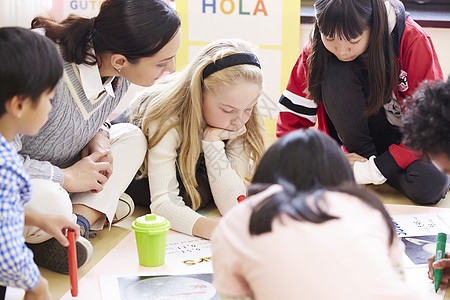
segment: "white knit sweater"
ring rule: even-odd
[[[202,216],[187,206],[179,195],[179,185],[176,175],[176,168],[177,150],[180,146],[181,140],[176,129],[172,127],[158,144],[148,151],[148,177],[151,194],[151,211],[168,219],[171,223],[173,229],[192,236],[192,230],[195,223]],[[243,138],[239,137],[233,140],[229,140],[226,144],[222,141],[210,142],[202,141],[202,147],[204,154],[208,177],[214,201],[222,215],[238,204],[237,199],[240,195],[246,195],[246,184],[244,178],[249,175],[249,166],[250,160],[243,150]]]

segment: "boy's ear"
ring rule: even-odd
[[[128,61],[124,55],[120,54],[112,54],[111,57],[111,63],[113,67],[117,70],[119,70],[123,68],[128,62]]]
[[[21,117],[24,111],[26,98],[23,97],[19,95],[15,95],[9,100],[5,103],[5,108],[6,112],[13,116],[17,118]]]

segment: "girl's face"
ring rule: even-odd
[[[256,104],[260,95],[262,88],[256,83],[242,80],[231,87],[221,84],[214,88],[214,91],[210,92],[205,92],[203,106],[203,117],[207,125],[211,127],[223,129],[231,131],[237,131],[243,127],[248,121],[251,115],[253,108]]]
[[[159,51],[154,56],[141,58],[137,64],[127,64],[121,71],[120,75],[124,77],[129,81],[137,85],[147,87],[153,85],[155,81],[167,73],[171,73],[175,71],[175,56],[180,46],[181,40],[181,31],[179,30],[169,42]]]
[[[340,61],[352,61],[362,54],[366,50],[368,46],[371,30],[367,28],[360,36],[356,38],[351,40],[341,39],[338,38],[339,34],[335,34],[333,38],[327,37],[321,33],[322,41],[327,50],[334,54]]]

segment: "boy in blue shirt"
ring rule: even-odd
[[[23,169],[22,160],[11,143],[17,134],[35,135],[46,122],[52,107],[51,100],[54,94],[54,90],[63,72],[61,59],[53,43],[45,37],[24,28],[12,27],[0,28],[0,60],[3,64],[0,68],[0,287],[1,285],[0,298],[5,294],[5,286],[13,286],[25,289],[25,299],[51,299],[47,281],[41,276],[38,268],[33,259],[33,253],[25,244],[23,233],[24,225],[39,227],[54,237],[64,246],[68,246],[68,241],[64,234],[65,229],[74,229],[78,238],[80,229],[78,225],[61,216],[45,215],[35,212],[24,212],[24,204],[30,200],[32,189],[28,175]]]

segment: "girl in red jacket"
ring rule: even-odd
[[[287,87],[279,101],[280,112],[277,123],[277,136],[281,136],[296,129],[314,126],[318,121],[318,128],[326,132],[340,142],[354,171],[356,182],[362,184],[381,184],[386,182],[414,201],[421,204],[435,204],[446,195],[449,187],[449,178],[437,170],[432,164],[421,159],[421,154],[406,148],[402,143],[402,135],[399,129],[403,112],[403,100],[413,94],[419,83],[425,80],[433,81],[444,77],[430,38],[420,26],[405,12],[403,4],[397,0],[368,0],[364,1],[350,0],[343,1],[327,0],[318,0],[315,4],[315,23],[310,42],[305,45],[291,73]]]

